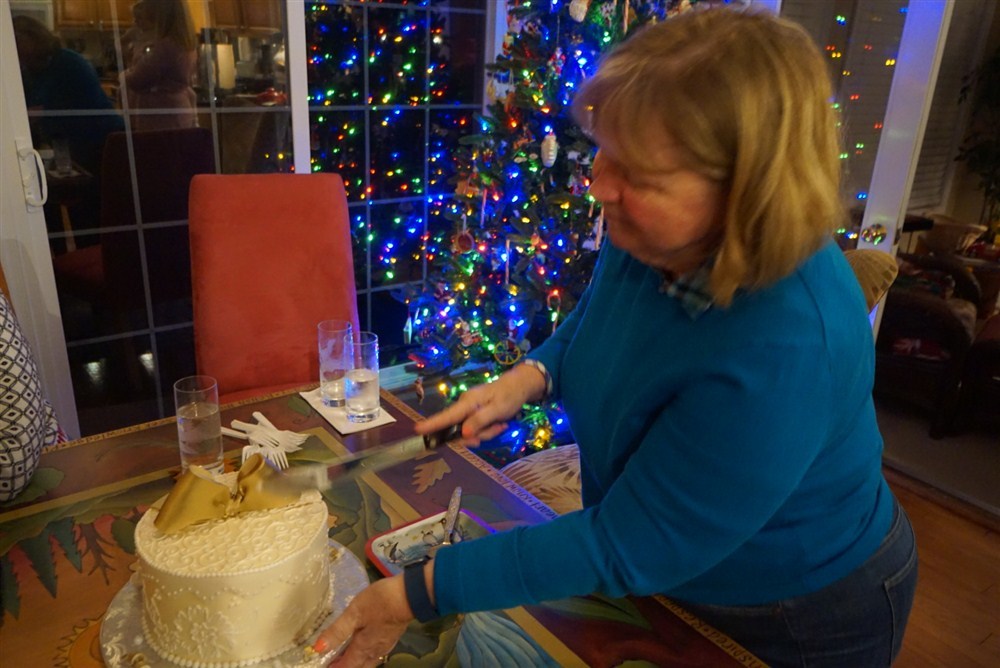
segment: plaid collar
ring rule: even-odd
[[[681,305],[693,321],[713,306],[714,300],[708,289],[710,275],[716,259],[713,257],[691,272],[676,277],[667,273],[663,273],[664,278],[659,288],[660,292],[679,300]]]

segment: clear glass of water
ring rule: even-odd
[[[321,397],[324,405],[334,407],[343,406],[345,402],[344,387],[345,372],[353,365],[347,353],[352,331],[351,322],[344,320],[331,319],[320,322],[317,327],[318,333],[319,368]]]
[[[379,361],[378,336],[371,332],[359,332],[349,338],[349,358],[353,362],[345,377],[345,400],[346,414],[349,421],[358,423],[369,422],[378,417],[380,408],[379,389]]]
[[[192,465],[198,465],[213,473],[222,473],[224,469],[223,449],[219,408],[217,381],[211,376],[197,375],[183,378],[175,382],[174,390],[181,464],[185,471]]]

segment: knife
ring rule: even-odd
[[[457,520],[460,509],[462,492],[462,486],[456,486],[450,499],[447,509],[444,522],[444,536],[442,545],[452,545]]]
[[[294,493],[315,489],[321,491],[327,490],[335,484],[356,478],[367,473],[373,473],[409,460],[423,453],[459,439],[462,425],[454,425],[426,435],[416,435],[386,444],[377,445],[339,458],[331,462],[299,465],[280,471],[268,478],[268,486],[277,493]]]

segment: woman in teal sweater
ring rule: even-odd
[[[848,263],[829,237],[840,221],[838,142],[826,66],[818,49],[800,27],[768,15],[715,9],[682,15],[637,33],[611,54],[573,102],[576,117],[600,145],[590,193],[602,204],[609,234],[591,283],[576,309],[551,338],[494,383],[468,390],[455,404],[417,426],[422,434],[458,422],[471,445],[498,434],[524,403],[550,396],[562,399],[579,444],[584,508],[541,526],[526,527],[439,550],[434,560],[371,586],[323,635],[320,648],[354,637],[337,665],[367,665],[389,651],[409,619],[519,605],[598,591],[614,596],[661,593],[670,596],[774,666],[887,666],[899,650],[917,579],[913,532],[880,473],[882,444],[872,403],[873,345],[864,299]]]

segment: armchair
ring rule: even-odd
[[[963,428],[978,425],[1000,428],[1000,314],[996,314],[987,321],[971,346],[967,357],[960,398],[958,427]]]
[[[921,407],[930,413],[931,423],[929,432],[932,438],[942,438],[952,426],[959,398],[959,392],[966,356],[972,343],[975,320],[975,305],[979,299],[979,286],[975,279],[954,258],[899,254],[900,273],[887,295],[876,347],[876,372],[874,392],[878,397],[901,400]]]

